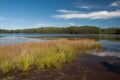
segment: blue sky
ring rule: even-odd
[[[16,29],[33,28],[50,26],[54,26],[63,27],[75,25],[79,26],[88,25],[92,25],[101,27],[105,28],[106,27],[120,27],[120,0],[0,0],[0,28],[5,29]]]

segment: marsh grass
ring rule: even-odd
[[[86,52],[92,50],[97,50],[101,48],[101,45],[97,42],[93,40],[86,39],[80,40],[71,40],[61,39],[63,40],[59,40],[51,42],[40,42],[28,43],[12,45],[0,47],[0,70],[1,68],[3,72],[6,73],[11,70],[18,68],[19,68],[25,71],[28,70],[31,65],[35,65],[39,68],[38,69],[42,70],[46,68],[49,68],[53,66],[56,67],[60,67],[62,64],[71,62],[71,61],[75,60],[79,53],[82,52]]]

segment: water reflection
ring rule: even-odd
[[[17,44],[27,42],[32,42],[45,41],[54,40],[62,38],[71,39],[93,39],[100,42],[101,43],[103,47],[102,51],[96,53],[95,51],[93,54],[99,56],[113,56],[120,57],[120,35],[99,35],[87,34],[89,35],[83,34],[30,34],[14,33],[3,33],[1,34],[0,35],[0,46],[3,45],[13,44]]]
[[[46,40],[36,39],[29,38],[21,37],[3,37],[1,38],[0,39],[0,46],[8,45],[13,44],[17,44],[29,42],[35,42],[44,41]]]
[[[49,39],[49,40],[52,39],[58,39],[63,38],[70,39],[74,40],[72,39],[93,39],[98,41],[102,40],[115,41],[116,43],[116,41],[120,42],[120,37],[118,36],[99,36],[101,35],[97,36],[87,36],[89,35],[85,36],[74,36],[70,35],[72,36],[28,36],[28,38],[36,38]]]
[[[112,63],[104,61],[102,61],[101,64],[105,67],[106,67],[108,71],[113,72],[119,75],[120,75],[120,64],[118,63]]]
[[[113,41],[103,40],[98,41],[103,45],[104,50],[108,51],[112,51],[111,52],[113,51],[116,52],[120,52],[120,42],[118,41]],[[109,48],[108,49],[108,47],[109,47]]]
[[[99,52],[94,52],[93,54],[95,55],[104,57],[109,56],[119,57],[120,59],[120,42],[119,41],[115,41],[103,40],[98,41],[102,44],[103,49]]]

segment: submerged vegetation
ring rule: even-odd
[[[72,26],[68,27],[44,27],[29,29],[25,29],[11,30],[4,30],[0,29],[0,33],[53,33],[68,34],[120,34],[120,28],[102,28],[94,26]]]
[[[97,42],[93,40],[86,39],[80,40],[73,40],[61,39],[63,40],[58,40],[50,42],[38,42],[30,43],[18,44],[5,46],[1,46],[0,49],[0,69],[4,72],[2,73],[6,73],[12,70],[19,69],[23,70],[25,71],[29,69],[31,65],[36,65],[39,70],[42,70],[46,68],[55,67],[60,67],[62,64],[71,62],[71,61],[75,60],[79,53],[86,53],[87,51],[94,50],[99,50],[100,47],[101,49],[101,45]]]

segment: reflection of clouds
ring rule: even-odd
[[[112,52],[116,53],[120,53],[120,42],[116,41],[111,41],[105,40],[101,40],[100,42],[102,45],[104,50],[107,52],[111,53]]]
[[[113,49],[116,51],[119,51],[120,53],[120,47],[119,49],[120,45],[119,47],[115,46],[111,47]]]
[[[28,38],[20,37],[16,37],[12,36],[14,37],[6,37],[0,38],[0,47],[2,45],[3,47],[3,45],[16,44],[24,43],[29,42],[34,42],[43,41],[40,39],[36,39]]]
[[[120,57],[120,52],[114,52],[106,51],[103,51],[99,52],[94,52],[93,55],[101,56],[102,57],[111,56]]]

